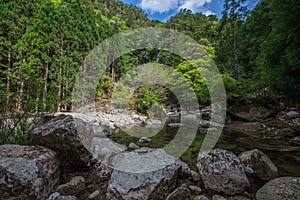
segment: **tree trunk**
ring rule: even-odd
[[[232,14],[233,18],[233,46],[234,56],[233,54],[234,58],[234,78],[237,80],[239,78],[238,69],[237,58],[238,60],[237,53],[237,33],[236,29],[237,23],[236,11],[235,13],[236,5],[234,1],[232,2],[233,4]]]
[[[24,92],[24,78],[21,73],[20,77],[21,83],[20,82],[19,93],[17,103],[17,112],[23,111],[22,110],[22,103]],[[25,58],[23,58],[21,62],[23,65],[25,62]]]
[[[239,78],[238,66],[237,59],[238,59],[237,54],[237,43],[236,28],[236,21],[235,19],[234,26],[234,38],[233,42],[234,54],[234,76],[236,80]]]
[[[9,72],[10,73],[11,58],[11,54],[9,51],[8,56],[8,63],[6,77],[6,100],[5,102],[6,106],[5,104],[6,109],[9,108],[10,91],[10,76]]]
[[[48,89],[47,87],[48,83],[47,85],[48,77],[49,69],[49,65],[47,62],[44,74],[44,78],[43,76],[44,80],[43,93],[43,97],[42,101],[43,105],[43,111],[46,111],[46,107],[47,105],[46,101],[47,97],[47,89]]]
[[[59,64],[59,68],[58,83],[58,91],[57,96],[58,94],[57,105],[57,112],[60,112],[61,110],[61,103],[62,87],[62,73],[63,61],[60,60]],[[61,38],[61,42],[60,51],[61,59],[63,56],[63,48],[64,42],[63,38]]]
[[[61,100],[62,86],[61,79],[60,81],[62,74],[62,63],[60,62],[59,70],[58,83],[58,91],[57,96],[58,94],[57,105],[57,112],[60,112],[61,110]]]
[[[19,89],[19,93],[17,105],[17,112],[23,111],[22,110],[22,102],[24,91],[24,80],[22,76],[21,78],[21,83]]]

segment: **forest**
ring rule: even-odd
[[[273,93],[279,100],[293,105],[299,103],[300,93],[300,36],[299,15],[300,3],[296,0],[261,0],[252,11],[244,5],[245,0],[226,0],[221,19],[213,15],[207,16],[201,13],[193,13],[189,10],[183,9],[165,23],[148,19],[146,14],[138,8],[132,5],[127,5],[120,1],[96,0],[47,0],[43,1],[31,0],[10,1],[1,0],[0,41],[1,86],[0,95],[1,113],[13,113],[25,111],[31,113],[68,111],[72,102],[72,90],[75,78],[79,69],[88,53],[101,42],[117,33],[141,27],[158,27],[172,29],[183,33],[191,37],[207,50],[210,58],[214,60],[222,75],[226,89],[229,102],[242,98],[247,98],[247,94],[267,90]],[[97,91],[96,99],[110,99],[112,89],[121,76],[134,66],[149,62],[156,62],[158,54],[160,62],[172,67],[182,73],[196,91],[197,98],[202,105],[210,102],[205,83],[202,77],[196,74],[191,66],[181,58],[168,52],[159,52],[155,50],[144,49],[125,55],[113,62],[101,79]],[[133,100],[132,108],[142,113],[153,104],[171,95],[159,94],[159,88],[149,90],[149,85],[138,90]]]

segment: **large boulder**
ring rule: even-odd
[[[197,165],[199,172],[204,184],[205,188],[212,194],[218,193],[226,195],[232,195],[241,193],[245,191],[249,186],[249,182],[245,173],[244,168],[239,158],[232,153],[224,150],[216,149],[217,150],[205,151],[199,154],[197,161]]]
[[[239,157],[244,165],[244,166],[252,169],[253,171],[254,172],[250,175],[252,176],[259,179],[267,181],[275,178],[278,177],[278,170],[277,168],[268,157],[268,156],[259,150],[258,149],[254,149],[254,150],[243,152],[239,155]]]
[[[41,126],[33,130],[33,136],[36,142],[40,145],[48,147],[56,151],[64,162],[70,165],[75,168],[78,167],[86,167],[88,164],[92,155],[88,150],[88,148],[92,149],[93,148],[92,144],[93,136],[91,133],[92,132],[92,128],[91,124],[87,123],[81,119],[68,115],[60,115]],[[88,143],[90,146],[88,147]]]
[[[0,199],[46,199],[52,191],[59,183],[60,172],[59,168],[60,162],[57,157],[55,152],[47,148],[38,146],[30,146],[8,145],[0,145],[0,152]]]
[[[104,160],[101,164],[101,166],[106,165],[110,165],[111,173],[107,189],[107,199],[131,199],[153,199],[153,200],[166,198],[168,194],[174,190],[176,185],[176,181],[181,169],[181,162],[166,153],[161,149],[155,149],[141,148],[128,153],[120,154],[113,158],[108,159],[110,163],[108,163]],[[101,167],[107,175],[107,167]]]
[[[256,195],[256,199],[259,200],[287,200],[299,200],[300,198],[300,178],[296,177],[281,177],[270,181],[257,191]]]
[[[106,137],[111,133],[107,126],[101,126],[97,120],[83,114],[76,114],[74,113],[69,115],[60,115],[41,126],[34,129],[33,132],[33,137],[38,144],[48,147],[56,151],[64,162],[64,166],[69,166],[74,169],[79,168],[84,168],[88,166],[92,157],[99,159],[104,157],[109,154],[123,151],[127,149],[125,146],[115,143]]]

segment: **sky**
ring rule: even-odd
[[[215,14],[219,18],[221,18],[221,14],[223,9],[224,0],[120,0],[128,4],[132,4],[135,5],[145,11],[150,19],[158,20],[162,21],[166,21],[172,16],[176,14],[180,9],[185,8],[186,8],[190,10],[195,13],[197,12],[201,12],[206,15]],[[253,2],[251,6],[250,7],[254,7]],[[251,0],[254,1],[256,0]]]
[[[223,8],[223,4],[224,0],[120,0],[128,4],[133,4],[145,11],[150,19],[156,19],[162,21],[167,21],[170,17],[178,12],[181,8],[185,8],[189,9],[194,12],[201,12],[207,15],[212,14],[214,14],[221,18],[221,13]]]

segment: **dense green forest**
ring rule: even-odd
[[[245,0],[225,0],[222,18],[218,19],[215,15],[206,16],[201,13],[193,13],[189,10],[183,9],[165,23],[148,19],[145,13],[133,5],[127,5],[119,1],[113,0],[20,0],[16,1],[0,0],[0,71],[0,95],[1,113],[28,112],[52,112],[69,110],[72,102],[72,92],[74,81],[79,69],[85,58],[93,48],[106,39],[117,33],[140,27],[161,27],[180,31],[194,39],[207,50],[210,58],[214,60],[222,74],[227,93],[227,98],[233,101],[248,94],[268,89],[284,101],[292,103],[300,103],[300,11],[300,2],[296,0],[261,0],[252,11],[245,6]],[[101,79],[97,92],[97,100],[109,99],[115,84],[126,71],[143,63],[156,62],[159,55],[159,62],[172,67],[183,74],[195,90],[200,103],[205,104],[210,102],[205,82],[189,63],[177,56],[169,52],[160,52],[154,49],[145,49],[136,51],[115,60]],[[154,103],[158,103],[160,99],[171,100],[171,95],[158,86],[151,89],[147,86],[140,88],[133,100],[133,107],[142,113]]]

